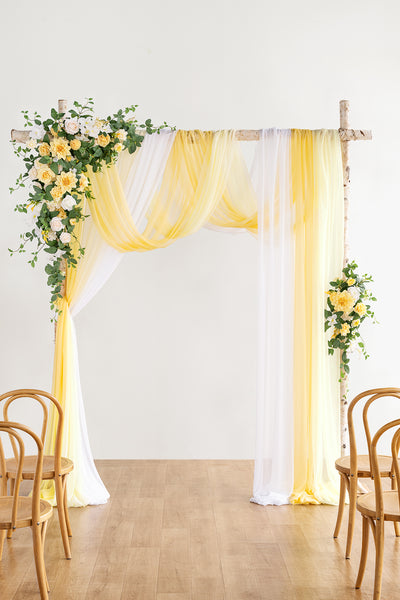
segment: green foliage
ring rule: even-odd
[[[95,118],[93,98],[88,98],[84,104],[74,100],[73,107],[64,114],[52,107],[49,118],[44,119],[35,111],[32,116],[27,110],[22,111],[24,126],[32,128],[26,145],[13,142],[14,152],[23,162],[24,170],[18,177],[14,187],[9,188],[10,194],[29,185],[28,197],[25,202],[18,203],[13,210],[32,216],[32,229],[20,235],[20,244],[16,250],[9,249],[10,253],[25,253],[27,244],[36,244],[28,262],[32,267],[36,265],[39,253],[44,250],[49,256],[49,261],[46,265],[47,282],[51,290],[50,307],[56,314],[60,312],[59,303],[67,267],[75,268],[84,253],[76,234],[76,229],[87,216],[84,212],[85,201],[95,201],[86,173],[91,169],[97,172],[115,163],[121,151],[135,152],[142,144],[145,134],[150,135],[157,133],[169,125],[154,126],[150,118],[140,125],[135,116],[137,105],[132,105],[119,110],[105,119]]]
[[[325,332],[331,330],[331,335],[328,341],[328,354],[333,355],[335,350],[339,350],[341,354],[340,369],[340,382],[350,373],[350,360],[347,353],[358,348],[366,360],[369,357],[359,331],[361,325],[365,320],[370,319],[375,322],[375,316],[370,303],[376,301],[375,296],[367,289],[367,285],[373,281],[372,277],[367,274],[360,275],[357,271],[358,266],[353,260],[343,268],[343,278],[331,281],[327,299],[327,307],[324,312],[325,320]]]

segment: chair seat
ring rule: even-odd
[[[15,524],[16,528],[28,527],[32,525],[32,499],[29,497],[23,497],[19,496],[18,501],[17,520]],[[12,513],[13,497],[9,496],[0,496],[0,530],[7,530],[12,528]],[[43,522],[47,520],[51,517],[53,510],[52,506],[46,500],[40,500],[40,517],[39,521]]]
[[[400,512],[398,492],[396,491],[387,491],[383,492],[384,519],[388,521],[400,521]],[[376,517],[376,511],[375,492],[371,492],[362,495],[357,499],[356,506],[361,513],[374,518]]]
[[[22,475],[22,479],[33,480],[36,467],[37,456],[26,456],[24,459]],[[43,456],[43,470],[42,479],[54,479],[55,475],[54,460],[54,456],[50,455]],[[17,464],[15,458],[11,458],[6,461],[6,467],[7,477],[11,479],[15,479],[16,475]],[[61,474],[66,474],[72,471],[74,466],[73,461],[67,458],[61,458]]]
[[[357,473],[358,477],[370,477],[371,475],[369,455],[357,455]],[[378,455],[378,461],[380,469],[380,473],[381,477],[386,477],[390,476],[392,464],[392,456]],[[335,466],[338,471],[348,475],[350,472],[350,456],[345,456],[335,460]]]

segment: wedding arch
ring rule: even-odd
[[[75,267],[64,265],[56,333],[52,390],[64,407],[66,423],[63,442],[63,455],[72,459],[76,466],[68,488],[69,504],[75,506],[104,503],[110,497],[97,472],[89,445],[80,383],[76,338],[73,318],[102,287],[126,252],[151,250],[164,247],[206,225],[218,230],[245,230],[257,236],[259,263],[259,322],[256,454],[253,501],[262,504],[336,502],[337,492],[334,463],[338,453],[340,440],[343,454],[346,446],[345,415],[346,380],[338,384],[339,358],[328,356],[323,325],[325,293],[331,280],[339,276],[348,259],[347,235],[349,170],[348,145],[350,141],[373,139],[370,131],[350,129],[348,119],[349,103],[343,100],[340,104],[340,130],[268,129],[206,132],[162,130],[157,136],[145,135],[142,147],[131,153],[122,151],[116,160],[100,171],[91,169],[88,174],[93,197],[91,201],[83,197],[81,210],[91,216],[77,222],[74,233],[76,254],[82,246],[87,250]],[[240,141],[255,141],[256,147],[252,168],[248,170],[241,151]],[[31,132],[12,130],[11,137],[15,142],[28,143]],[[59,100],[58,112],[61,116],[67,113],[67,101]],[[57,416],[53,413],[49,430],[54,433]],[[54,440],[50,434],[47,451],[51,451]]]

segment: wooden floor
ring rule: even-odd
[[[374,552],[371,545],[365,580],[361,591],[354,590],[360,547],[360,528],[357,524],[352,560],[344,560],[344,531],[338,541],[331,539],[337,507],[323,506],[260,507],[249,502],[252,480],[252,463],[248,461],[98,461],[99,471],[111,494],[111,501],[107,505],[70,510],[73,532],[71,562],[64,559],[56,516],[51,520],[45,549],[47,570],[52,600],[251,600],[255,599],[284,600],[360,600],[372,598]],[[12,541],[6,541],[3,560],[0,564],[0,600],[36,600],[39,595],[34,569],[30,530],[16,531]],[[382,600],[400,600],[400,538],[395,540],[392,528],[387,527],[385,544],[385,564]]]

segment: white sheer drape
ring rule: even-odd
[[[140,227],[144,220],[147,209],[160,183],[175,136],[175,132],[163,131],[160,135],[146,136],[142,146],[133,156],[123,152],[118,163],[122,182],[132,215]],[[74,381],[79,423],[79,431],[76,435],[76,441],[74,455],[75,468],[69,483],[69,489],[80,489],[79,498],[69,494],[69,505],[76,506],[100,504],[107,502],[109,494],[99,476],[95,466],[89,441],[81,389],[75,327],[72,321],[72,339],[74,347]],[[123,255],[104,242],[90,217],[85,221],[82,246],[86,248],[85,254],[78,266],[81,276],[78,281],[83,282],[81,289],[78,282],[75,298],[70,307],[71,314],[74,318],[97,293],[102,288],[122,259]]]
[[[293,294],[294,286],[293,245],[294,239],[291,203],[290,168],[290,130],[264,129],[256,150],[253,169],[253,180],[258,200],[259,299],[259,315],[256,456],[252,501],[263,505],[288,503],[293,484],[293,393],[292,389],[293,373]]]

